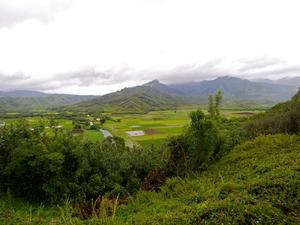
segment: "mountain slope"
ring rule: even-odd
[[[44,97],[50,95],[42,92],[27,90],[14,90],[16,91],[0,92],[0,97]]]
[[[206,104],[208,94],[216,92],[218,89],[222,89],[224,94],[224,105],[231,106],[248,107],[259,107],[263,105],[269,106],[288,99],[296,92],[296,87],[284,85],[272,84],[255,82],[233,77],[220,77],[214,80],[209,80],[198,82],[193,82],[182,84],[175,84],[165,85],[156,80],[150,82],[140,86],[130,88],[126,88],[120,91],[102,96],[89,101],[79,103],[73,106],[63,108],[66,110],[94,111],[101,110],[108,110],[116,112],[146,112],[152,110],[167,109],[185,105]]]
[[[297,94],[289,101],[282,103],[278,104],[263,114],[258,115],[254,117],[250,124],[248,125],[248,129],[253,136],[256,136],[260,134],[288,133],[295,134],[300,132],[300,89]]]
[[[56,94],[48,94],[40,92],[32,91],[12,91],[10,92],[0,92],[0,112],[25,112],[32,111],[49,109],[50,108],[63,106],[68,105],[75,104],[79,102],[89,100],[96,96],[82,96],[78,95]]]
[[[182,84],[174,84],[169,86],[173,88],[183,92],[187,95],[196,99],[199,101],[205,101],[209,93],[213,93],[219,89],[223,90],[225,98],[225,100],[254,100],[258,102],[267,103],[273,102],[274,103],[287,100],[294,94],[296,93],[297,88],[285,85],[254,82],[248,80],[232,77],[227,76],[225,77],[220,77],[214,80],[207,80],[199,82],[194,82]]]
[[[143,192],[138,193],[135,201],[123,207],[117,212],[115,224],[233,224],[299,224],[300,198],[299,192],[300,178],[299,168],[300,162],[300,140],[299,136],[276,135],[259,137],[253,141],[249,141],[236,148],[204,173],[183,179],[175,178],[168,180],[159,193]]]
[[[156,80],[151,82],[150,82],[143,85],[131,88],[126,88],[120,91],[102,96],[89,101],[83,102],[76,105],[75,104],[75,108],[79,110],[81,109],[96,110],[100,110],[109,109],[122,112],[143,112],[152,110],[165,109],[183,105],[188,103],[188,101],[184,94],[163,84]]]
[[[295,87],[299,87],[300,85],[300,77],[286,77],[279,79],[275,80],[265,79],[257,79],[253,81],[259,82],[275,84],[287,85]]]

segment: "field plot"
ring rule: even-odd
[[[94,142],[98,141],[102,141],[104,140],[104,136],[103,135],[100,131],[96,130],[82,129],[82,132],[73,135],[86,140],[89,140]],[[29,124],[33,126],[38,124],[41,122],[45,123],[43,124],[47,124],[49,123],[49,119],[44,117],[40,117],[38,116],[36,117],[32,117],[18,118],[14,118],[4,119],[5,123],[9,125],[18,121],[19,120],[25,119]],[[59,129],[66,129],[70,131],[74,130],[74,125],[71,120],[67,119],[55,119],[55,127]],[[49,134],[53,134],[53,129],[49,127],[50,125],[45,128],[48,130]]]
[[[113,135],[122,137],[126,140],[126,144],[130,146],[134,144],[145,146],[160,144],[169,136],[173,135],[180,134],[183,128],[187,125],[189,120],[188,115],[191,110],[182,109],[184,110],[155,111],[145,114],[118,114],[111,115],[115,118],[120,119],[120,122],[111,121],[107,121],[104,126],[107,129],[111,131]]]
[[[84,138],[94,142],[99,141],[100,141],[100,142],[104,140],[104,136],[103,135],[100,131],[96,130],[85,130],[83,134],[82,133],[83,137]]]
[[[146,114],[108,114],[113,119],[108,119],[101,128],[105,129],[110,134],[124,138],[127,146],[139,145],[144,147],[159,146],[163,144],[168,137],[180,134],[189,122],[189,113],[197,109],[197,107],[190,107],[186,108],[180,108],[175,110],[157,111],[150,112]],[[226,117],[248,117],[262,111],[258,110],[225,109],[224,109],[222,109],[221,114]],[[101,141],[105,139],[105,135],[98,130],[91,130],[85,127],[82,133],[78,134],[78,137],[93,141]],[[62,118],[60,119],[56,119],[56,126],[72,131],[74,129],[74,125],[71,120]],[[46,116],[43,117],[40,116],[30,117],[23,118],[33,125],[38,124],[40,121],[49,122],[49,118]],[[8,125],[20,119],[20,118],[3,119]],[[203,112],[207,112],[204,108]]]
[[[176,135],[180,134],[189,122],[189,113],[198,107],[190,107],[188,108],[183,108],[175,110],[158,111],[154,111],[146,114],[114,114],[110,115],[116,120],[111,120],[107,121],[104,125],[105,129],[109,130],[114,136],[118,136],[124,138],[127,145],[130,146],[134,145],[149,146],[157,146],[163,144],[166,138],[170,136]],[[257,110],[253,111],[249,110],[229,109],[223,109],[222,114],[227,117],[245,117],[251,116],[261,111]],[[118,123],[116,119],[121,119]]]

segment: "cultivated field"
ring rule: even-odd
[[[131,146],[136,145],[146,147],[158,146],[164,143],[165,139],[171,136],[180,134],[189,122],[189,113],[198,108],[194,107],[190,107],[188,108],[180,108],[175,110],[155,111],[144,114],[115,114],[105,113],[112,119],[109,119],[100,127],[111,132],[113,136],[118,136],[124,138],[127,146]],[[104,140],[103,134],[98,130],[92,130],[87,126],[83,126],[83,132],[76,135],[82,138],[93,141],[100,141]],[[262,111],[257,110],[223,109],[221,113],[227,117],[248,117]],[[57,125],[62,127],[71,131],[74,129],[74,125],[71,119],[56,118],[55,120]],[[34,125],[42,121],[47,124],[49,121],[49,117],[44,117],[37,116],[33,117],[28,117],[24,118],[31,124]],[[4,120],[8,125],[20,119],[13,118],[5,119]],[[86,116],[86,119],[92,121],[96,124],[100,123],[94,118],[90,116]],[[52,128],[48,128],[50,133]]]
[[[112,114],[111,116],[115,118],[120,119],[120,122],[116,122],[116,120],[109,120],[104,124],[104,128],[110,131],[113,135],[123,137],[126,141],[127,145],[141,145],[145,147],[155,145],[153,146],[161,145],[167,137],[174,135],[180,134],[185,127],[189,122],[189,113],[197,108],[194,107],[192,108],[185,108],[174,110],[160,111],[156,111],[145,114]],[[262,111],[258,110],[245,110],[227,109],[223,109],[221,113],[227,117],[245,117],[251,116]],[[131,131],[143,131],[144,135],[137,136],[128,134]]]

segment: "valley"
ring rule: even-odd
[[[300,1],[294,0],[258,1],[172,0],[0,0],[0,225],[300,225],[300,29]]]
[[[298,170],[299,152],[299,92],[288,101],[271,106],[288,97],[295,89],[266,91],[273,96],[280,95],[281,99],[266,101],[261,99],[245,98],[238,92],[232,97],[234,90],[243,91],[239,88],[224,92],[221,88],[228,85],[232,88],[232,81],[250,84],[252,82],[226,77],[212,81],[216,86],[207,93],[206,100],[200,100],[204,94],[189,94],[194,90],[185,94],[157,81],[71,104],[35,110],[22,111],[2,111],[0,115],[0,223],[19,224],[117,224],[219,224],[225,222],[229,224],[254,224],[258,221],[267,221],[267,224],[297,224],[299,209],[299,174]],[[250,96],[252,83],[245,96]],[[285,96],[281,91],[290,92]]]
[[[75,135],[82,139],[94,141],[103,141],[105,137],[101,132],[100,129],[106,130],[114,136],[120,137],[124,139],[127,146],[131,147],[135,145],[148,148],[153,147],[161,147],[169,137],[180,134],[190,122],[189,114],[194,111],[200,108],[207,113],[207,109],[202,107],[194,106],[190,106],[188,107],[179,107],[172,110],[153,111],[146,113],[134,114],[136,113],[112,113],[114,112],[99,113],[95,116],[84,113],[75,114],[77,113],[68,112],[67,117],[73,117],[73,119],[66,118],[65,114],[61,114],[56,112],[45,112],[45,114],[28,117],[22,117],[22,114],[15,114],[7,113],[6,115],[10,117],[15,117],[12,115],[18,115],[18,118],[7,118],[1,119],[8,125],[9,125],[21,120],[26,120],[31,125],[38,125],[42,120],[51,134],[50,120],[55,119],[56,126],[69,131],[69,132],[76,131],[76,124],[80,125],[81,132],[80,132]],[[264,111],[264,109],[245,109],[223,108],[221,110],[222,115],[227,118],[247,118]],[[106,117],[105,123],[101,124],[98,117]],[[130,132],[137,132],[135,131],[142,132],[139,134],[130,134]]]

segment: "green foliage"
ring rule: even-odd
[[[218,118],[220,115],[220,107],[222,102],[223,96],[222,97],[222,92],[220,89],[216,92],[215,97],[215,113]]]
[[[190,113],[191,122],[189,126],[183,134],[179,136],[175,137],[169,139],[168,146],[170,150],[170,157],[168,167],[169,170],[177,175],[184,174],[188,171],[197,171],[205,169],[209,163],[216,159],[218,155],[225,151],[226,145],[226,141],[225,136],[220,133],[217,123],[217,121],[210,117],[205,115],[202,111],[198,110]]]
[[[217,146],[218,132],[213,120],[204,115],[203,111],[194,111],[196,112],[191,112],[190,116],[191,120],[190,126],[188,130],[186,135],[190,145],[189,149],[189,153],[191,162],[191,169],[195,169],[200,166],[205,162],[207,162],[216,149]]]
[[[300,180],[299,166],[300,162],[300,136],[277,135],[275,136],[262,136],[253,141],[249,141],[237,147],[217,163],[209,167],[207,171],[200,174],[194,174],[184,179],[178,178],[169,179],[161,189],[161,193],[152,193],[138,192],[134,202],[120,209],[117,214],[118,224],[224,224],[299,224],[300,200],[300,194],[299,190]]]
[[[222,92],[221,90],[217,90],[217,91],[214,96],[210,94],[208,96],[208,111],[209,115],[213,118],[215,117],[219,117],[220,115],[220,106],[222,102],[223,97]]]
[[[152,169],[160,167],[164,160],[161,150],[155,150],[149,151],[137,148],[131,149],[125,146],[124,140],[116,137],[107,139],[103,142],[85,142],[78,138],[74,137],[66,131],[62,130],[57,130],[55,135],[49,135],[43,125],[31,126],[24,122],[1,130],[0,155],[1,164],[0,171],[0,177],[1,181],[0,186],[2,191],[8,190],[14,195],[31,201],[42,202],[59,202],[67,198],[73,201],[84,201],[106,194],[114,196],[118,195],[125,196],[129,193],[137,191],[142,181]]]
[[[215,112],[214,99],[213,95],[209,94],[208,97],[208,111],[209,115],[213,117],[215,116]]]
[[[252,136],[256,136],[260,134],[270,134],[283,133],[296,134],[300,132],[300,92],[298,92],[290,101],[283,103],[278,104],[263,114],[258,115],[248,124],[247,128],[249,132]]]

